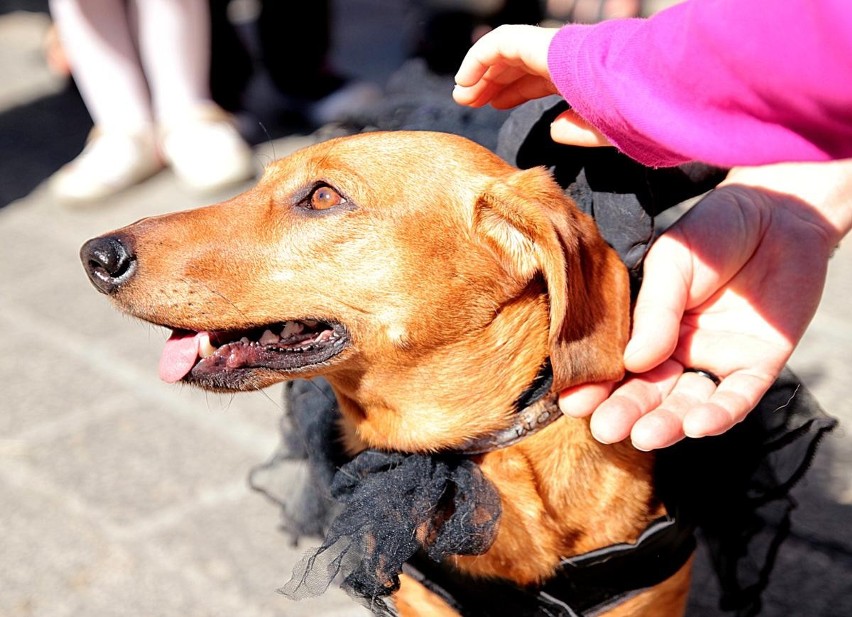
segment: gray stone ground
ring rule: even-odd
[[[247,471],[267,458],[276,445],[281,391],[277,387],[257,395],[219,396],[158,382],[155,369],[164,334],[119,315],[88,283],[76,256],[80,245],[90,237],[148,215],[197,206],[235,193],[202,198],[186,193],[167,171],[98,208],[68,210],[53,204],[42,184],[0,211],[0,449],[0,616],[187,617],[239,616],[364,615],[364,611],[335,589],[317,600],[292,603],[276,593],[305,547],[294,547],[277,530],[278,512],[246,486]],[[833,259],[823,304],[791,364],[841,425],[820,449],[812,472],[796,491],[801,503],[791,539],[783,548],[767,597],[765,615],[852,616],[852,482],[849,471],[852,460],[852,407],[847,392],[852,361],[852,322],[846,305],[852,292],[852,245],[843,244]],[[39,46],[47,24],[43,14],[10,12],[0,16],[0,116],[29,110],[64,87],[44,69]],[[21,179],[10,174],[28,144],[0,137],[0,187],[3,193]],[[391,23],[381,71],[391,67],[403,48],[404,15],[389,4],[378,2],[401,22]],[[697,577],[690,615],[716,615],[714,581]],[[310,139],[292,135],[256,148],[261,163],[306,143]],[[342,45],[356,40],[359,32],[353,18],[342,35]],[[364,48],[356,45],[352,54],[340,56],[362,68]],[[32,141],[52,141],[33,128]],[[362,11],[370,2],[349,3]]]

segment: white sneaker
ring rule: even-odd
[[[49,188],[57,200],[67,204],[80,204],[104,199],[146,179],[162,169],[163,164],[158,154],[153,134],[147,132],[133,133],[103,132],[93,129],[82,152],[72,161],[55,173],[49,181]]]
[[[200,110],[194,115],[181,122],[172,124],[162,130],[161,147],[164,156],[180,181],[191,189],[200,192],[210,192],[256,177],[258,169],[255,164],[252,150],[238,132],[230,115],[217,107],[211,106]]]

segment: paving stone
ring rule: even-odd
[[[32,490],[22,477],[10,485],[0,476],[0,535],[3,539],[2,568],[0,575],[0,614],[10,617],[77,617],[84,615],[103,617],[125,617],[132,615],[166,617],[222,617],[235,615],[270,617],[276,613],[256,609],[241,598],[218,589],[211,581],[199,580],[136,547],[129,547],[114,540],[98,521],[72,511],[62,499],[47,491]]]
[[[257,493],[251,492],[237,500],[214,507],[205,508],[161,532],[145,538],[146,543],[156,546],[177,561],[199,570],[216,585],[252,600],[256,604],[286,613],[287,617],[324,615],[329,611],[345,611],[348,615],[366,617],[369,613],[356,604],[338,588],[332,588],[321,597],[294,602],[275,592],[289,580],[294,565],[306,551],[320,541],[305,539],[295,546],[289,536],[278,530],[279,508]]]
[[[246,470],[258,462],[259,455],[246,451],[233,442],[200,426],[189,419],[138,402],[128,406],[125,395],[118,398],[105,398],[104,404],[115,403],[120,411],[70,429],[45,441],[31,444],[26,453],[25,463],[61,490],[71,492],[91,507],[101,512],[107,522],[120,526],[144,524],[147,518],[173,514],[191,506],[196,500],[216,494],[244,481]]]
[[[0,439],[11,440],[20,434],[59,421],[82,411],[77,402],[88,399],[91,403],[83,413],[94,415],[110,411],[110,406],[99,399],[100,395],[108,394],[111,390],[111,380],[88,367],[67,362],[66,358],[47,345],[43,345],[17,328],[8,319],[8,313],[0,314],[0,329],[4,330],[3,339],[4,353],[0,355],[0,373],[3,377],[3,411],[0,415]],[[132,397],[132,392],[126,391],[127,397]]]

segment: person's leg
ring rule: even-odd
[[[77,87],[96,126],[101,131],[138,131],[153,124],[148,90],[130,30],[125,0],[50,0],[50,10]]]
[[[107,197],[150,176],[162,167],[157,148],[148,88],[132,36],[125,0],[50,0],[50,10],[75,82],[95,125],[83,152],[51,178],[51,189],[58,200],[70,203],[89,202]]]
[[[253,177],[256,171],[251,151],[236,129],[233,118],[212,101],[210,86],[211,29],[209,0],[135,0],[138,13],[139,48],[152,94],[155,115],[160,133],[163,155],[181,181],[190,188],[200,191],[212,191]]]
[[[138,22],[138,33],[140,54],[151,91],[155,116],[159,122],[167,124],[181,119],[212,102],[209,88],[210,46],[210,14],[208,0],[135,0]]]

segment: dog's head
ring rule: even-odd
[[[252,390],[291,378],[327,375],[341,395],[365,407],[390,409],[398,415],[399,397],[437,399],[441,390],[460,384],[454,400],[474,402],[492,390],[507,390],[510,400],[531,381],[544,358],[550,357],[557,387],[621,377],[621,357],[627,334],[628,296],[626,274],[614,252],[600,238],[592,221],[577,211],[543,169],[520,171],[466,139],[439,132],[366,133],[320,143],[270,165],[257,186],[232,200],[212,206],[144,220],[87,242],[80,254],[93,284],[127,313],[173,330],[161,363],[161,377],[217,390]],[[479,418],[483,427],[498,423]]]

